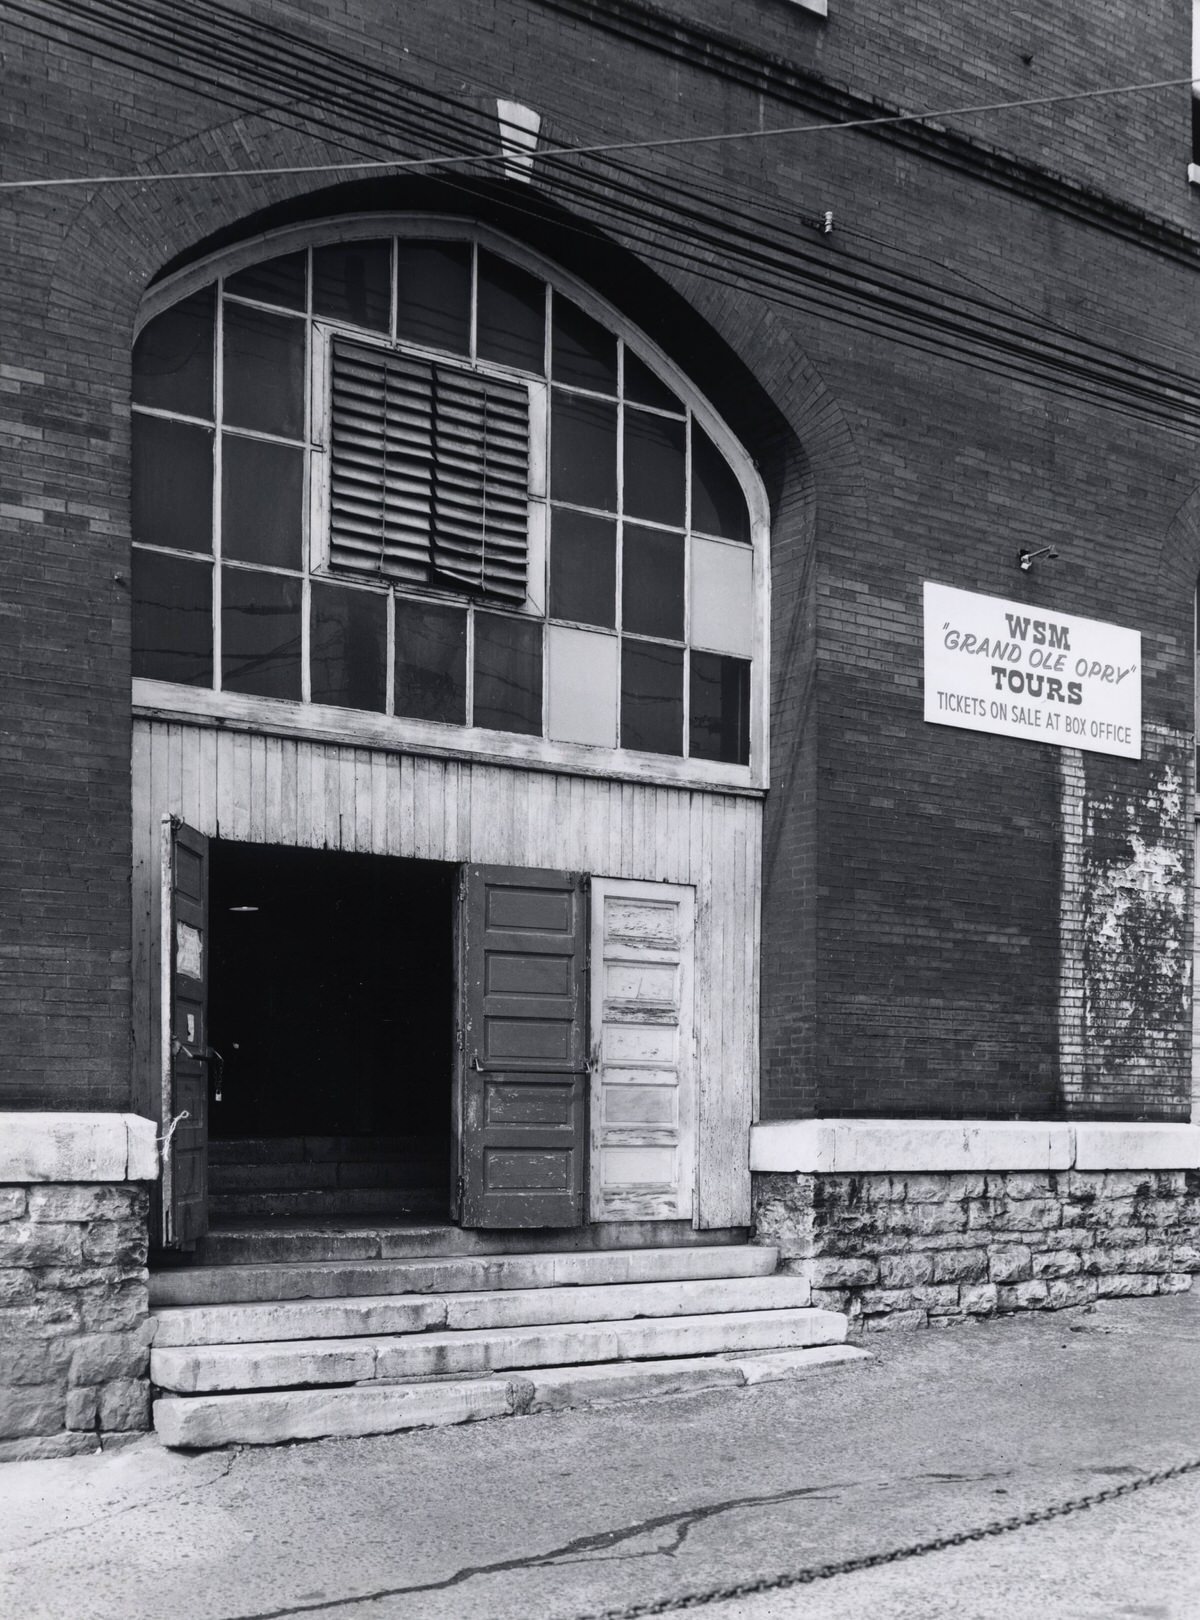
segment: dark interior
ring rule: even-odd
[[[211,1102],[210,1134],[213,1139],[324,1137],[444,1139],[449,1158],[453,1024],[453,901],[456,867],[440,863],[212,841],[210,875],[210,1042],[224,1058],[221,1102]]]

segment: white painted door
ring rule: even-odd
[[[591,1096],[590,1217],[593,1221],[693,1219],[695,1198],[696,1148],[693,1017],[694,889],[683,885],[593,877],[590,950],[592,1061]]]

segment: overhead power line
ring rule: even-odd
[[[555,146],[538,150],[537,158],[608,155],[627,152],[643,152],[875,128],[941,120],[1179,88],[1193,85],[1191,77],[1130,85],[1102,87],[1098,89],[866,118],[652,139]],[[414,159],[375,159],[332,163],[215,170],[149,171],[130,173],[0,181],[0,190],[36,189],[340,173],[388,170],[408,172],[472,164],[504,164],[510,156],[502,149],[471,154],[449,153]]]

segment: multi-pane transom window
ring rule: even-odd
[[[549,743],[749,765],[761,587],[745,483],[666,367],[641,355],[589,299],[478,240],[383,236],[301,248],[236,270],[158,313],[143,329],[134,351],[134,675],[159,681],[545,739]]]

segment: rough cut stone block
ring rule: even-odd
[[[879,1272],[878,1263],[873,1259],[863,1257],[858,1259],[842,1258],[818,1258],[811,1261],[810,1274],[813,1287],[818,1290],[833,1287],[849,1288],[869,1286],[877,1280]]]
[[[66,1397],[65,1387],[60,1383],[40,1385],[12,1385],[0,1388],[0,1439],[10,1439],[33,1435],[51,1434],[64,1428]]]
[[[932,1235],[951,1232],[963,1232],[967,1225],[967,1212],[962,1203],[949,1202],[942,1204],[906,1204],[898,1215],[895,1228],[897,1232],[919,1235]]]
[[[997,1229],[1008,1231],[1034,1231],[1055,1228],[1060,1224],[1062,1206],[1056,1199],[1042,1198],[1032,1198],[1009,1203],[1004,1210],[996,1212],[995,1223]]]
[[[992,1283],[982,1283],[963,1287],[960,1296],[961,1307],[964,1313],[974,1315],[994,1313],[998,1307],[998,1287]]]
[[[908,1309],[864,1317],[864,1323],[869,1331],[878,1331],[886,1329],[898,1330],[923,1328],[928,1325],[927,1312],[917,1309]]]
[[[1037,1198],[1043,1199],[1050,1195],[1057,1195],[1056,1178],[1048,1173],[1013,1172],[1003,1177],[1003,1193],[1010,1199],[1020,1201]]]
[[[137,1329],[125,1333],[88,1335],[76,1342],[70,1365],[70,1382],[74,1385],[100,1384],[116,1379],[145,1377],[148,1371],[149,1345],[152,1329],[148,1320]]]
[[[1182,1244],[1173,1246],[1171,1254],[1172,1264],[1175,1271],[1180,1272],[1192,1272],[1200,1270],[1200,1249],[1188,1244]]]
[[[0,1223],[18,1219],[24,1214],[27,1206],[27,1196],[24,1187],[0,1187]]]
[[[72,1352],[72,1340],[64,1337],[40,1338],[22,1336],[13,1341],[0,1345],[0,1385],[45,1385],[65,1380]]]
[[[1099,1297],[1119,1297],[1152,1295],[1159,1292],[1160,1279],[1158,1275],[1119,1274],[1102,1276],[1096,1279]]]
[[[1048,1284],[1039,1280],[1031,1280],[1009,1285],[999,1285],[998,1291],[997,1309],[1003,1312],[1016,1310],[1041,1308],[1045,1306],[1048,1296]]]
[[[94,1433],[59,1432],[54,1434],[16,1439],[0,1440],[0,1463],[21,1461],[50,1460],[97,1452],[100,1448],[99,1440]]]
[[[1093,1277],[1074,1277],[1056,1278],[1048,1282],[1047,1306],[1052,1309],[1068,1308],[1089,1303],[1097,1297],[1097,1283]]]
[[[1181,1293],[1190,1290],[1193,1281],[1191,1273],[1168,1273],[1161,1276],[1159,1292],[1164,1294],[1169,1293]]]
[[[1063,1278],[1079,1274],[1083,1265],[1079,1252],[1067,1250],[1037,1254],[1033,1256],[1032,1265],[1033,1277],[1045,1279]]]
[[[103,1431],[138,1431],[150,1428],[149,1384],[143,1379],[122,1379],[100,1386],[100,1426]]]
[[[915,1286],[931,1282],[933,1278],[934,1254],[919,1252],[881,1256],[879,1262],[879,1280],[882,1288],[902,1288]]]
[[[139,1280],[122,1283],[116,1287],[89,1288],[80,1295],[81,1326],[85,1332],[114,1332],[137,1327],[146,1318],[148,1311],[148,1289],[144,1271]]]
[[[25,1268],[0,1269],[0,1305],[6,1305],[28,1301],[36,1291],[34,1274]]]
[[[84,1261],[94,1264],[129,1268],[145,1266],[147,1258],[148,1244],[145,1230],[134,1228],[131,1222],[97,1221],[89,1226],[81,1241],[81,1256]]]
[[[35,1221],[62,1222],[87,1222],[95,1220],[112,1220],[130,1217],[133,1191],[123,1185],[93,1185],[64,1185],[34,1186],[29,1189],[28,1204],[30,1218]]]
[[[21,1338],[58,1338],[77,1329],[78,1317],[75,1302],[71,1296],[47,1292],[36,1294],[29,1303],[0,1307],[0,1342],[15,1343]]]
[[[81,1258],[81,1228],[75,1224],[23,1221],[6,1224],[0,1228],[0,1255],[7,1266],[58,1266],[78,1264]]]
[[[979,1282],[988,1276],[988,1257],[985,1249],[960,1249],[938,1253],[933,1256],[933,1280],[938,1283],[963,1282]]]
[[[989,1278],[996,1283],[1014,1283],[1029,1279],[1032,1274],[1032,1250],[1024,1244],[991,1248],[989,1252]]]
[[[96,1386],[70,1389],[67,1394],[66,1407],[66,1426],[68,1430],[81,1431],[92,1431],[96,1429],[99,1420],[100,1400],[100,1391]]]

